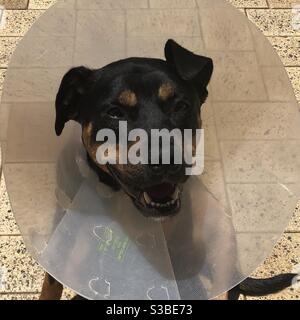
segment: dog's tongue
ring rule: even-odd
[[[166,198],[170,196],[174,193],[175,189],[174,185],[167,183],[163,183],[146,189],[146,191],[151,198],[154,199],[162,199]]]

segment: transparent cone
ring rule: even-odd
[[[171,2],[169,8],[148,8],[148,1],[97,1],[60,1],[40,17],[21,42],[13,55],[6,78],[1,107],[1,140],[5,178],[13,211],[29,251],[48,272],[61,282],[88,299],[211,299],[229,290],[249,275],[267,256],[287,225],[299,197],[300,150],[299,131],[300,126],[298,106],[288,77],[280,60],[267,40],[243,14],[224,1],[202,0],[183,2],[181,9]],[[163,58],[163,46],[170,37],[191,51],[213,58],[215,69],[209,89],[209,98],[202,110],[203,125],[205,132],[205,170],[201,176],[191,178],[184,188],[181,212],[174,218],[162,223],[144,218],[123,192],[114,193],[100,184],[86,162],[79,125],[69,122],[60,138],[55,135],[55,98],[63,75],[73,66],[85,65],[94,68],[100,68],[113,61],[134,56]]]

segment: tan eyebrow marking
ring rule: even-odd
[[[87,149],[91,149],[91,138],[93,127],[92,123],[91,122],[83,126],[82,136],[83,142],[85,146]],[[94,157],[94,154],[93,155]]]
[[[172,85],[168,83],[165,83],[164,85],[163,83],[159,89],[159,91],[158,95],[161,100],[165,101],[174,96],[175,92],[175,91]]]
[[[129,107],[135,107],[137,104],[137,99],[136,95],[133,91],[129,90],[126,90],[122,92],[119,97],[119,102],[123,105]]]

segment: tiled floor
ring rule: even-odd
[[[0,299],[37,299],[41,286],[43,271],[26,253],[20,234],[13,218],[3,180],[1,181],[0,196],[0,263],[5,265],[6,277],[5,290],[0,291]],[[293,16],[291,6],[297,0],[228,0],[247,15],[264,33],[277,51],[283,62],[293,84],[297,97],[300,103],[300,29],[294,30],[291,21]],[[55,0],[0,0],[0,5],[5,5],[7,16],[5,28],[0,31],[0,92],[11,54],[19,41],[32,24]],[[300,210],[296,209],[294,216],[282,239],[277,245],[272,254],[259,269],[255,272],[255,276],[262,277],[273,275],[282,272],[289,272],[300,263]],[[289,289],[279,294],[261,298],[264,299],[299,299],[299,293]],[[170,0],[149,0],[152,7],[168,7]],[[172,5],[176,4],[180,8],[181,3],[185,1],[185,7],[194,5],[194,0],[172,0]],[[148,5],[148,0],[125,0],[129,2],[138,2],[141,8]],[[67,299],[73,294],[67,289],[63,297]],[[207,39],[213,51],[214,39]],[[132,24],[129,28],[133,33],[138,31]],[[185,34],[186,30],[179,28],[177,32]],[[193,29],[193,20],[190,25],[184,27]],[[115,0],[115,5],[118,9],[119,0]],[[151,30],[155,33],[160,30]],[[61,0],[62,3],[69,0]],[[248,43],[242,43],[246,47]],[[89,6],[88,0],[85,5]],[[1,112],[5,112],[4,108]]]

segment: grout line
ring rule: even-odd
[[[283,233],[286,234],[299,234],[300,236],[300,230],[287,230]]]
[[[296,232],[290,232],[286,231],[282,233],[283,232],[275,231],[236,231],[237,236],[238,235],[245,234],[249,234],[264,235],[268,235],[272,234],[277,236],[278,235],[282,235],[281,239],[284,235],[284,234],[293,233],[299,233],[300,235],[300,231]]]

